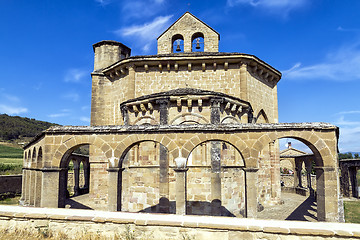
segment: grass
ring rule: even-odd
[[[4,145],[0,144],[0,175],[22,174],[23,156],[23,151],[21,148],[17,148]]]
[[[360,223],[360,201],[344,201],[345,223]]]

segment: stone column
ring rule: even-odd
[[[36,182],[35,186],[36,184],[35,195],[35,199],[34,206],[36,207],[40,207],[41,201],[41,196],[42,180],[42,173],[40,169],[38,171],[37,169],[35,173],[36,175]]]
[[[302,187],[302,177],[301,179],[302,161],[300,159],[296,159],[295,157],[295,164],[294,181],[294,185],[295,189],[297,187]]]
[[[168,125],[168,111],[169,99],[167,99],[163,98],[165,99],[160,99],[155,102],[158,104],[159,104],[160,123],[160,125]]]
[[[210,100],[211,106],[211,114],[210,118],[211,124],[220,124],[220,108],[221,104],[223,101],[223,99],[219,98],[213,98]]]
[[[135,98],[135,67],[134,65],[130,65],[128,69],[128,74],[127,79],[128,77],[128,82],[126,90],[127,90],[126,99],[124,100],[127,100]]]
[[[339,199],[339,195],[338,191],[339,189],[338,182],[338,178],[335,167],[316,167],[317,197],[316,195],[317,203],[317,215],[318,221],[324,221],[335,222],[339,221],[338,206]]]
[[[31,172],[31,180],[30,197],[30,206],[34,206],[35,204],[35,199],[36,183],[36,173],[35,169],[32,169]]]
[[[89,161],[85,161],[83,162],[84,172],[84,185],[85,193],[89,193],[90,179],[90,165]]]
[[[126,106],[122,106],[121,109],[121,111],[123,119],[124,125],[129,125],[129,118],[128,107]]]
[[[351,182],[352,196],[356,198],[358,197],[357,178],[356,180],[357,171],[356,167],[349,167],[348,170],[349,168],[350,182]]]
[[[275,198],[277,194],[277,188],[276,190],[277,185],[275,181],[277,180],[275,174],[275,167],[274,169],[275,161],[275,155],[274,142],[270,142],[269,144],[269,148],[270,164],[271,168],[270,169],[271,187],[271,194],[272,198]]]
[[[248,95],[247,86],[247,65],[242,63],[240,66],[240,99],[245,100],[243,101],[248,101],[247,93]]]
[[[26,172],[25,168],[23,168],[22,173],[22,188],[21,197],[20,202],[19,200],[20,205],[25,205],[26,197],[27,187],[26,176]]]
[[[108,210],[111,211],[121,211],[121,203],[122,183],[122,172],[125,168],[109,168],[107,169],[108,173]]]
[[[168,172],[169,172],[168,151],[166,147],[161,144],[160,145],[159,153],[160,157],[159,161],[160,169],[159,190],[160,194],[159,205],[159,211],[162,213],[168,213],[170,212],[169,191],[169,176]]]
[[[313,188],[312,190],[311,175],[312,167],[312,163],[311,159],[307,159],[305,163],[307,164],[305,164],[307,175],[307,187],[309,190],[310,194],[312,194],[313,190],[312,192]]]
[[[74,196],[78,196],[80,193],[79,181],[80,173],[80,161],[78,160],[73,160],[74,172]]]
[[[350,197],[349,190],[349,179],[348,170],[348,166],[344,164],[342,164],[341,167],[341,185],[343,196],[348,197]]]
[[[245,173],[246,185],[246,217],[249,218],[256,218],[257,214],[257,203],[258,205],[257,196],[257,184],[258,178],[257,174],[258,168],[244,168]]]
[[[176,176],[176,214],[179,215],[186,215],[186,173],[188,169],[189,168],[177,168],[175,169],[174,169]]]
[[[211,156],[211,200],[212,198],[211,205],[211,209],[212,215],[216,216],[220,216],[221,214],[221,175],[220,177],[221,169],[221,142],[217,141],[211,141],[211,148],[210,152]]]
[[[32,171],[31,169],[27,169],[27,190],[26,197],[27,195],[26,201],[26,205],[31,205],[31,201],[30,201],[32,193],[32,191],[31,193],[33,187],[32,184],[32,177],[31,179],[32,175]]]
[[[42,169],[42,178],[41,203],[41,207],[58,208],[59,206],[59,174],[61,169],[57,168],[46,168]]]

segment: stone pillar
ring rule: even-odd
[[[358,192],[357,181],[356,177],[357,171],[356,167],[351,167],[347,168],[349,169],[350,180],[351,184],[352,196],[356,198],[359,196]]]
[[[40,207],[41,205],[41,196],[42,180],[42,174],[41,170],[38,170],[35,172],[36,176],[36,182],[35,187],[36,185],[35,193],[35,197],[34,206],[36,207]]]
[[[277,188],[276,190],[277,185],[275,181],[277,180],[275,174],[275,167],[274,169],[275,161],[275,155],[274,142],[270,142],[269,145],[269,150],[270,164],[271,168],[270,169],[271,187],[271,194],[272,198],[275,198],[277,195]]]
[[[189,168],[177,168],[175,169],[174,169],[176,176],[176,214],[179,215],[186,215],[186,173],[188,169]]]
[[[244,168],[245,173],[246,185],[246,217],[249,218],[256,218],[257,214],[257,203],[258,205],[257,196],[257,184],[258,178],[257,174],[258,168]]]
[[[59,207],[58,202],[59,204],[59,174],[61,169],[57,168],[46,168],[42,169],[42,180],[41,201],[41,207],[57,208]]]
[[[242,63],[240,66],[240,99],[245,100],[243,101],[248,101],[247,93],[248,95],[247,86],[247,65]]]
[[[78,160],[73,160],[74,172],[74,196],[78,196],[80,193],[79,181],[80,173],[80,161]]]
[[[159,161],[160,169],[159,192],[160,192],[159,207],[159,211],[162,213],[168,213],[170,212],[169,191],[169,176],[168,172],[169,172],[168,151],[166,147],[161,144],[160,145],[159,153],[160,157]]]
[[[302,161],[298,159],[295,158],[295,164],[294,181],[294,185],[295,189],[297,187],[302,187],[302,179],[301,175],[302,167],[301,168],[302,164]]]
[[[339,190],[338,181],[338,177],[335,168],[331,167],[316,167],[317,196],[316,195],[317,203],[317,215],[318,221],[322,221],[335,222],[339,221],[338,206],[339,199],[339,195],[338,190]]]
[[[26,171],[23,167],[22,174],[22,188],[21,197],[20,202],[19,200],[20,205],[25,205],[26,197],[27,188],[26,175]]]
[[[31,180],[30,197],[30,206],[34,206],[35,204],[35,199],[36,183],[36,173],[35,169],[32,169],[31,172]]]
[[[90,165],[89,161],[85,161],[83,162],[84,174],[84,189],[86,190],[85,193],[88,193],[89,192],[90,180]]]
[[[31,169],[27,169],[27,192],[26,197],[27,195],[26,201],[26,205],[31,205],[31,201],[30,200],[32,193],[32,191],[31,193],[33,187],[32,184],[32,174],[31,176],[32,171]]]
[[[342,164],[341,167],[341,185],[343,196],[348,197],[350,197],[349,188],[349,179],[348,170],[348,166],[344,164]]]
[[[123,119],[124,125],[129,125],[129,120],[128,107],[126,106],[122,106],[121,109],[121,111]]]
[[[128,69],[128,74],[127,79],[128,77],[128,82],[126,90],[127,90],[126,99],[124,100],[127,100],[135,98],[135,67],[134,65],[130,65]]]
[[[159,104],[160,123],[160,125],[168,125],[168,111],[169,99],[160,99],[155,102],[158,104]]]
[[[309,190],[310,194],[312,194],[313,190],[312,192],[313,188],[312,190],[311,175],[312,167],[312,163],[311,159],[307,159],[309,160],[306,160],[305,164],[307,175],[307,187]]]
[[[211,205],[211,209],[212,215],[217,216],[221,216],[221,175],[220,177],[221,169],[221,142],[217,141],[211,141],[211,148],[210,152],[211,156],[211,200],[212,198]]]
[[[108,210],[111,211],[121,211],[121,203],[122,183],[122,172],[125,168],[109,168],[107,169],[108,173]]]
[[[210,100],[211,106],[211,114],[210,118],[211,124],[220,124],[220,108],[221,104],[223,101],[223,99],[219,98],[213,98]]]

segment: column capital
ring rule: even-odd
[[[164,108],[168,107],[169,101],[170,103],[169,98],[162,98],[155,101],[157,102],[155,103],[159,104],[160,109],[164,109]]]
[[[106,171],[111,172],[121,172],[126,168],[113,167],[115,168],[107,168]]]
[[[189,168],[174,168],[173,170],[176,172],[187,172]]]
[[[216,107],[214,108],[219,108],[221,103],[225,102],[224,101],[224,99],[222,98],[216,97],[214,97],[210,99],[211,107],[211,108]]]

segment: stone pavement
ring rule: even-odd
[[[266,207],[263,211],[257,213],[257,218],[262,219],[289,220],[306,221],[315,222],[317,221],[316,212],[317,207],[315,197],[310,197],[304,196],[293,193],[282,193],[282,200],[284,203],[280,205],[275,205],[270,207]]]

